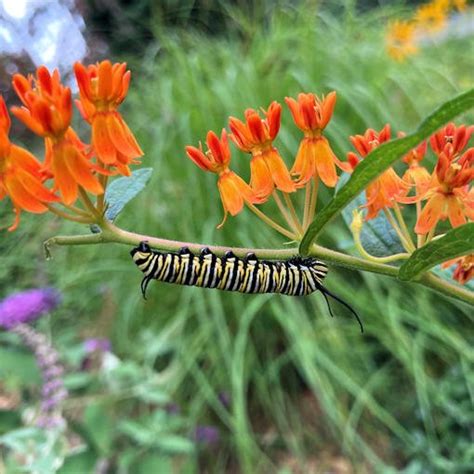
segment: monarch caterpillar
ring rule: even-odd
[[[130,252],[135,263],[145,275],[141,283],[141,289],[144,299],[149,282],[153,279],[169,283],[247,293],[275,293],[293,296],[306,296],[318,290],[322,293],[328,306],[329,312],[333,316],[328,300],[328,296],[332,297],[350,310],[355,316],[363,333],[363,326],[359,317],[351,306],[325,288],[322,282],[327,273],[327,267],[323,262],[313,258],[304,258],[299,256],[283,261],[275,261],[259,260],[254,253],[249,253],[243,260],[228,250],[222,258],[217,256],[207,248],[202,249],[200,255],[195,255],[186,247],[181,248],[178,253],[163,253],[151,249],[147,242],[142,242]]]

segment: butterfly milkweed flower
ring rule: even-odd
[[[443,152],[446,148],[450,148],[449,153],[455,157],[466,147],[474,130],[474,125],[470,126],[461,125],[457,126],[451,122],[430,137],[430,143],[431,147],[436,154]]]
[[[20,210],[36,213],[42,213],[48,210],[47,204],[58,200],[57,196],[44,186],[46,176],[42,169],[42,164],[28,151],[10,142],[9,133],[11,122],[4,99],[0,95],[0,200],[9,195],[16,215],[13,225],[9,227],[9,231],[15,230],[19,223]]]
[[[416,24],[413,22],[397,20],[389,24],[386,36],[386,46],[388,54],[397,61],[401,61],[405,60],[407,56],[413,55],[418,52],[418,48],[415,43],[416,35]]]
[[[367,212],[366,221],[375,218],[382,209],[394,207],[394,204],[398,198],[405,196],[410,186],[402,180],[391,166],[367,186],[366,191],[366,201]],[[359,135],[351,136],[350,139],[354,147],[362,158],[366,157],[370,152],[381,144],[390,140],[391,134],[390,124],[387,124],[378,132],[372,129],[367,129],[364,135]],[[347,155],[349,163],[354,167],[359,163],[359,156],[351,151]]]
[[[245,114],[245,123],[234,117],[230,117],[229,126],[232,132],[230,136],[234,143],[244,152],[251,153],[252,157],[250,164],[251,172],[250,185],[257,195],[265,199],[272,193],[275,187],[279,190],[287,193],[295,191],[296,187],[284,162],[278,151],[273,145],[273,141],[278,133],[280,127],[281,105],[275,101],[270,104],[268,111],[264,111],[265,119],[261,119],[259,113],[253,109],[246,109]]]
[[[27,78],[19,74],[13,75],[13,86],[23,105],[22,107],[12,107],[12,113],[36,134],[45,138],[46,154],[44,168],[52,173],[54,180],[55,188],[59,189],[64,203],[69,205],[76,201],[78,194],[79,186],[96,195],[104,193],[102,186],[94,175],[96,168],[85,151],[85,146],[70,126],[72,115],[72,107],[71,90],[61,84],[59,73],[57,69],[51,74],[46,67],[42,66],[37,69],[36,79],[31,76]]]
[[[121,174],[130,175],[129,165],[138,162],[134,159],[144,155],[134,136],[117,109],[127,95],[131,74],[126,68],[126,63],[118,63],[112,64],[108,59],[94,65],[85,66],[78,62],[73,66],[79,88],[80,98],[76,103],[83,117],[92,125],[92,145],[100,161],[106,165],[116,167]]]
[[[431,180],[431,175],[427,169],[420,164],[426,154],[427,146],[426,140],[419,145],[413,149],[406,155],[403,157],[402,161],[406,163],[408,167],[403,176],[403,180],[410,186],[414,185],[417,195],[419,195],[425,191]]]
[[[286,96],[285,100],[292,114],[295,123],[304,133],[304,137],[301,142],[296,157],[295,162],[290,173],[298,177],[297,186],[300,187],[306,184],[313,176],[319,177],[326,186],[333,187],[337,184],[338,177],[336,171],[336,166],[345,171],[350,172],[351,168],[348,164],[340,161],[333,152],[327,139],[322,133],[332,116],[336,101],[336,92],[333,91],[321,99],[313,93],[300,93],[297,100]]]
[[[453,279],[457,281],[463,285],[470,281],[470,280],[474,278],[474,254],[470,254],[465,256],[450,260],[442,264],[442,268],[448,268],[453,265],[457,265],[453,273]]]
[[[439,155],[429,188],[419,199],[428,199],[414,227],[417,234],[425,234],[435,228],[439,221],[448,219],[453,228],[466,223],[467,219],[474,220],[474,193],[468,189],[474,177],[474,148],[470,148],[461,156],[456,159],[453,147],[448,145]]]
[[[224,218],[219,227],[223,225],[229,212],[233,217],[241,212],[245,201],[250,204],[259,203],[262,201],[247,183],[235,173],[229,169],[231,154],[226,131],[223,128],[220,139],[212,130],[208,132],[206,140],[208,149],[206,153],[203,152],[201,146],[198,148],[191,146],[186,146],[186,152],[189,158],[198,166],[202,169],[216,174],[219,176],[217,184],[224,210]]]

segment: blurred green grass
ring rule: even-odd
[[[147,301],[140,299],[139,276],[123,246],[53,248],[53,260],[44,261],[40,242],[53,234],[78,232],[78,227],[51,221],[51,216],[25,216],[16,234],[2,234],[0,282],[4,294],[19,288],[49,284],[62,290],[66,301],[49,324],[49,329],[66,353],[69,342],[95,330],[110,332],[115,352],[122,358],[153,369],[168,367],[166,389],[191,423],[219,425],[223,439],[219,450],[190,461],[189,469],[273,472],[291,462],[299,464],[302,473],[314,462],[322,470],[341,457],[358,472],[388,472],[406,468],[407,472],[462,471],[474,468],[470,429],[473,420],[468,407],[473,395],[472,313],[464,307],[414,285],[399,283],[389,278],[333,268],[328,277],[328,287],[353,303],[364,320],[366,332],[362,337],[355,322],[338,306],[333,320],[319,295],[299,300],[276,295],[248,296],[152,284]],[[275,9],[262,29],[241,19],[241,31],[215,37],[205,36],[186,28],[172,29],[156,24],[156,44],[151,44],[143,58],[128,57],[133,73],[131,91],[122,110],[145,152],[142,165],[155,167],[153,177],[145,191],[129,205],[117,223],[128,230],[169,238],[232,246],[281,247],[284,242],[247,212],[228,220],[222,232],[215,229],[222,216],[214,175],[201,172],[185,157],[184,146],[204,141],[207,130],[221,130],[230,115],[241,118],[246,107],[259,108],[301,92],[338,93],[335,115],[326,132],[340,158],[350,149],[348,136],[391,123],[395,131],[410,131],[440,103],[471,85],[473,39],[457,39],[427,46],[403,64],[389,60],[383,46],[383,26],[390,12],[381,9],[355,16],[349,9],[337,17],[323,11],[286,8]],[[297,149],[300,134],[285,109],[277,145],[289,164]],[[333,248],[346,247],[351,235],[341,221],[328,227],[321,242]],[[248,158],[234,150],[232,167],[248,180]],[[103,316],[105,293],[113,302],[113,310]],[[231,395],[229,410],[218,401],[221,392]],[[324,191],[321,200],[326,202],[331,193]]]

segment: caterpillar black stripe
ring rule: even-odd
[[[207,248],[203,248],[198,256],[194,254],[185,246],[178,253],[164,253],[152,250],[146,242],[142,242],[130,252],[134,262],[145,275],[141,284],[142,293],[145,298],[149,282],[153,279],[170,283],[246,293],[275,293],[293,296],[305,296],[317,291],[322,292],[332,317],[332,313],[327,296],[332,297],[348,308],[355,315],[363,333],[363,326],[356,312],[345,302],[325,288],[322,282],[327,273],[327,266],[322,262],[314,258],[295,257],[291,259],[282,261],[273,261],[259,260],[255,254],[250,253],[243,260],[230,251],[226,252],[224,257],[218,257]]]

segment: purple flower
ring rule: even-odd
[[[6,329],[10,329],[20,324],[30,322],[36,319],[55,308],[59,304],[61,297],[57,290],[50,288],[34,289],[15,293],[0,301],[0,327]]]
[[[196,442],[206,445],[215,445],[219,442],[220,438],[220,433],[218,428],[214,426],[208,425],[200,425],[195,428],[194,433],[194,438]]]
[[[41,370],[43,382],[41,393],[41,400],[39,414],[38,418],[36,422],[37,426],[47,429],[60,428],[64,427],[66,423],[62,415],[61,408],[62,403],[67,397],[68,393],[64,386],[63,376],[63,369],[59,361],[60,358],[58,353],[43,334],[36,331],[26,324],[18,324],[9,330],[21,338],[24,344],[32,351]]]
[[[89,354],[90,353],[98,351],[103,352],[109,352],[111,349],[111,344],[109,339],[103,338],[91,338],[85,340],[83,344],[84,351]]]

